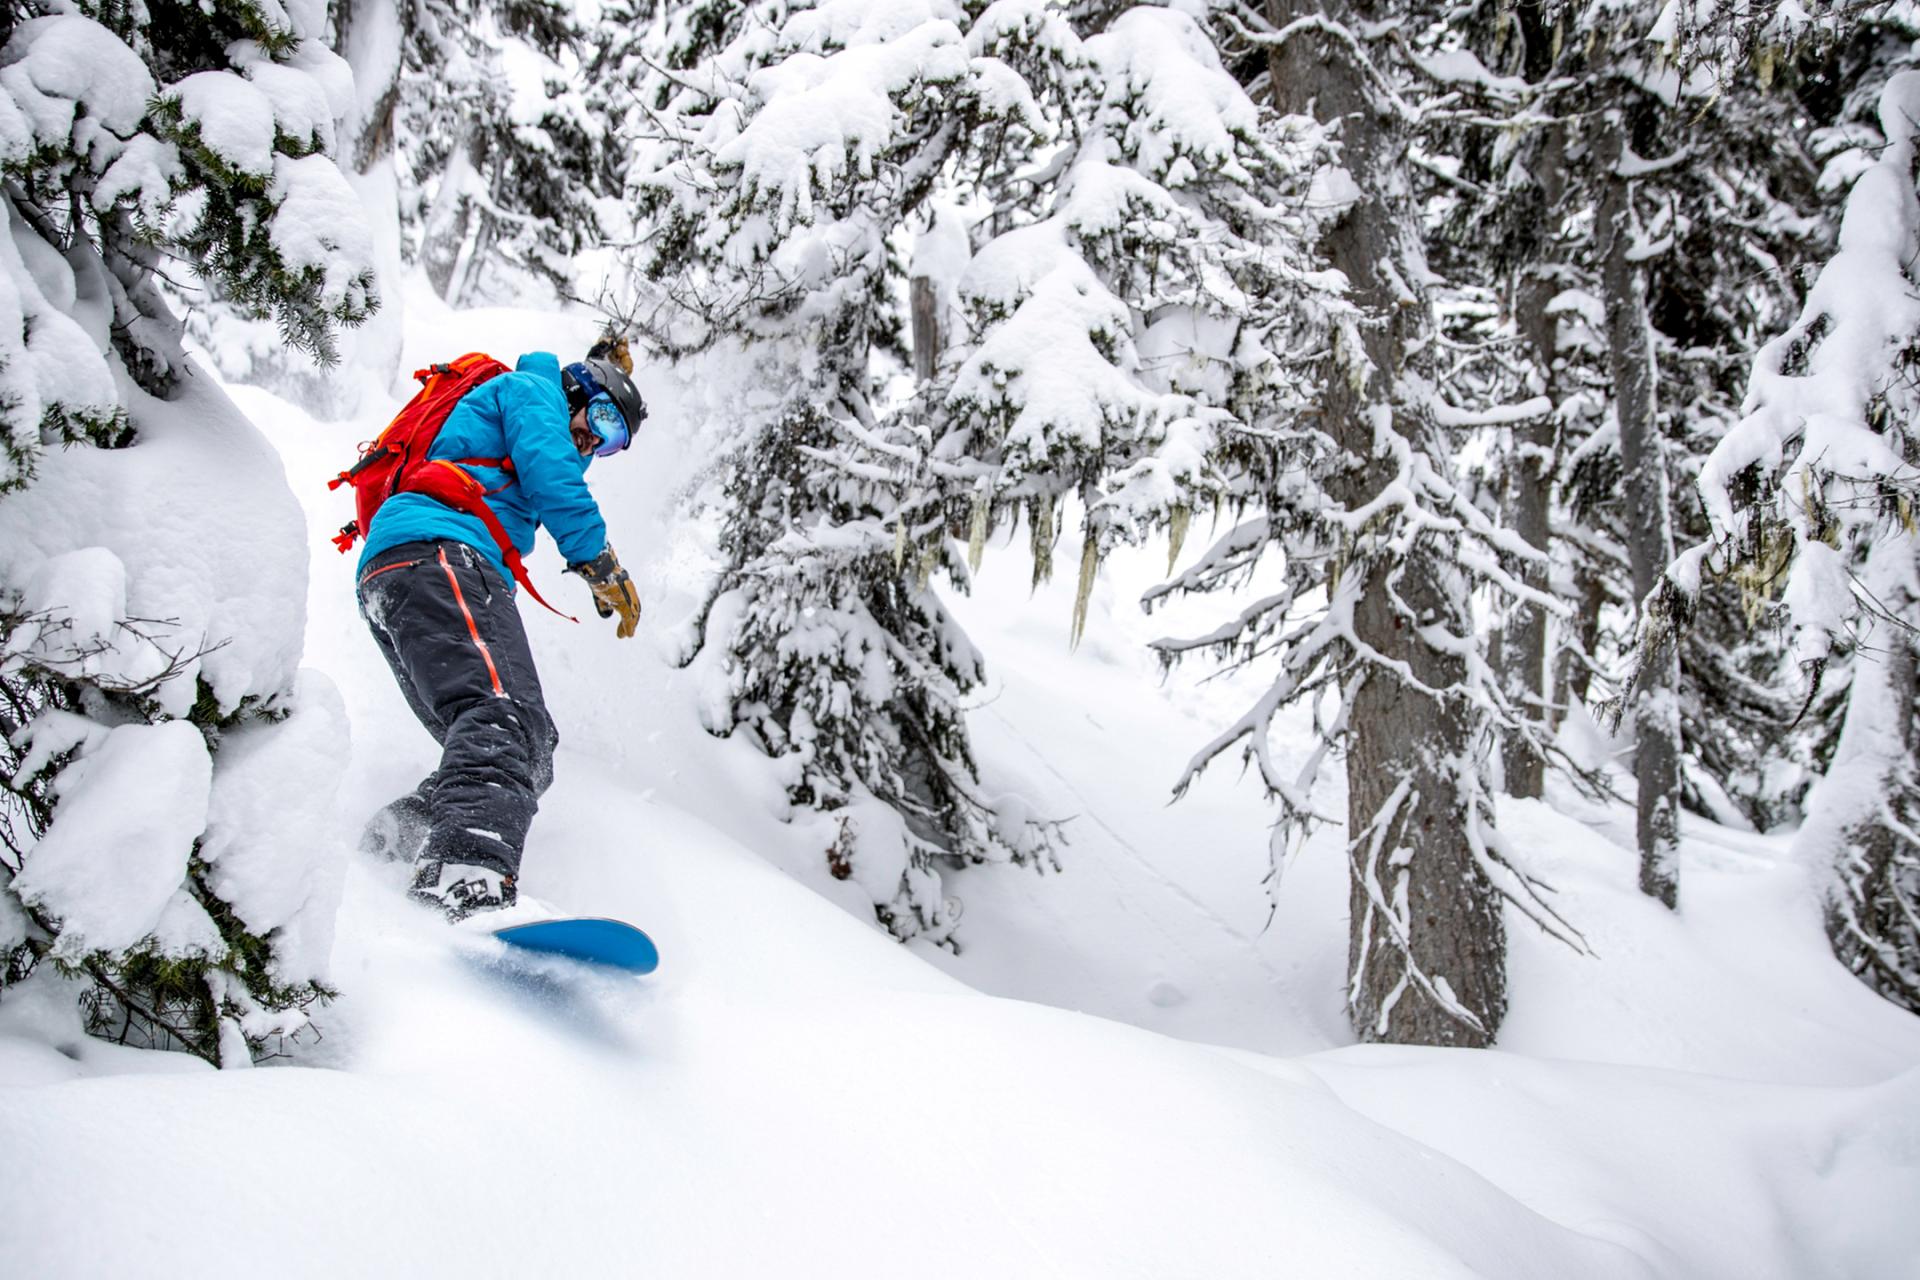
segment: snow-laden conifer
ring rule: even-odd
[[[342,336],[345,368],[317,364],[303,351],[289,350],[271,325],[245,323],[223,281],[177,280],[176,301],[189,309],[190,336],[228,379],[267,386],[323,417],[348,417],[368,394],[384,399],[400,390],[401,280],[417,266],[435,291],[455,306],[575,295],[578,257],[605,238],[602,200],[618,192],[622,152],[607,142],[613,120],[594,94],[590,68],[605,40],[594,21],[550,0],[353,0],[329,5],[330,38],[339,57],[338,139],[331,143],[373,238],[373,256],[386,305],[369,326]]]
[[[1553,589],[1575,606],[1570,619],[1543,629],[1538,611],[1519,605],[1502,620],[1498,657],[1512,696],[1547,718],[1585,700],[1596,671],[1607,694],[1616,690],[1634,643],[1635,562],[1642,576],[1666,560],[1659,529],[1637,513],[1666,509],[1668,528],[1686,537],[1699,515],[1687,478],[1737,409],[1745,362],[1791,310],[1795,269],[1819,252],[1829,228],[1817,215],[1797,86],[1817,67],[1804,49],[1778,54],[1771,77],[1741,74],[1646,34],[1658,27],[1659,7],[1572,6],[1517,8],[1509,21],[1460,23],[1456,33],[1496,74],[1474,77],[1483,117],[1424,132],[1441,271],[1469,280],[1505,279],[1519,342],[1505,357],[1552,406],[1551,415],[1504,430],[1488,452],[1489,474],[1517,531],[1554,557]],[[1727,584],[1701,598],[1718,625],[1689,633],[1659,667],[1672,692],[1637,700],[1636,712],[1660,717],[1639,729],[1649,887],[1667,893],[1675,802],[1734,821],[1768,824],[1792,816],[1817,752],[1818,718],[1789,733],[1795,710],[1766,686],[1785,654],[1774,633],[1743,614],[1739,592]],[[1508,741],[1506,781],[1515,794],[1539,794],[1539,759]],[[1630,495],[1622,448],[1638,459],[1639,496]],[[1601,161],[1624,141],[1634,157],[1624,166]],[[1669,502],[1653,503],[1664,478]]]
[[[0,414],[7,446],[0,509],[0,735],[5,741],[0,864],[0,1000],[24,983],[73,986],[96,1032],[244,1065],[249,1049],[300,1026],[325,977],[340,862],[318,843],[344,727],[331,685],[297,670],[304,621],[305,529],[277,456],[182,350],[181,327],[158,286],[164,262],[181,261],[216,282],[239,307],[272,318],[288,342],[327,360],[336,327],[363,319],[375,303],[367,235],[354,196],[329,157],[348,84],[344,66],[321,44],[314,9],[273,4],[52,6],[13,23],[0,57],[0,156],[11,228],[0,240]]]
[[[1240,15],[1235,39],[1268,52],[1267,82],[1277,104],[1322,127],[1337,145],[1338,164],[1320,167],[1308,192],[1314,247],[1344,287],[1340,300],[1319,307],[1317,341],[1295,341],[1275,365],[1308,374],[1303,411],[1282,400],[1265,425],[1279,444],[1268,463],[1243,471],[1254,506],[1195,566],[1156,593],[1218,590],[1270,553],[1284,557],[1285,588],[1249,605],[1209,635],[1159,642],[1166,655],[1209,648],[1278,669],[1269,691],[1195,758],[1188,775],[1238,745],[1283,806],[1275,841],[1276,869],[1288,839],[1321,818],[1313,787],[1336,750],[1345,750],[1351,903],[1348,1010],[1365,1039],[1472,1044],[1489,1043],[1505,1009],[1503,897],[1570,941],[1574,939],[1512,859],[1494,828],[1485,765],[1493,728],[1534,734],[1492,674],[1469,607],[1477,585],[1557,612],[1561,606],[1519,571],[1541,554],[1481,510],[1457,473],[1447,435],[1538,412],[1532,404],[1492,401],[1488,384],[1466,400],[1445,379],[1415,186],[1413,140],[1423,112],[1459,105],[1436,99],[1404,26],[1365,6],[1323,10],[1271,5],[1262,18]],[[1272,748],[1275,715],[1300,701],[1313,706],[1319,743],[1300,771],[1288,771]]]
[[[1915,778],[1916,688],[1914,620],[1920,613],[1920,552],[1913,512],[1920,495],[1920,448],[1913,354],[1920,330],[1914,263],[1920,260],[1920,203],[1915,194],[1916,129],[1920,129],[1920,71],[1894,75],[1880,99],[1881,150],[1851,183],[1835,255],[1819,273],[1797,322],[1762,349],[1754,363],[1744,416],[1719,442],[1699,478],[1713,537],[1679,557],[1669,574],[1666,606],[1682,616],[1708,573],[1734,573],[1765,593],[1777,583],[1798,659],[1815,688],[1836,647],[1852,634],[1858,649],[1844,723],[1828,774],[1813,797],[1799,844],[1809,858],[1833,868],[1828,927],[1838,955],[1878,991],[1920,1010],[1920,778]]]
[[[1075,136],[1027,181],[1035,190],[1004,230],[991,223],[953,285],[967,326],[946,371],[902,423],[909,430],[924,414],[938,424],[932,452],[947,470],[933,496],[977,509],[989,524],[1026,511],[1038,566],[1045,571],[1065,499],[1078,497],[1084,523],[1075,633],[1081,628],[1092,574],[1111,545],[1167,530],[1176,556],[1194,512],[1241,500],[1282,471],[1281,453],[1312,449],[1315,435],[1288,421],[1305,403],[1303,367],[1338,301],[1336,284],[1305,253],[1315,225],[1311,184],[1321,136],[1311,121],[1265,116],[1221,66],[1208,31],[1185,13],[1145,6],[1126,11],[1081,44],[1064,71]]]
[[[650,181],[662,223],[654,264],[675,304],[654,325],[669,348],[733,347],[752,363],[751,385],[786,389],[758,406],[716,396],[727,412],[752,424],[725,472],[731,570],[722,575],[702,641],[725,641],[732,715],[796,768],[795,799],[838,806],[863,787],[908,819],[908,914],[877,894],[883,914],[900,933],[939,923],[932,881],[915,878],[930,853],[1017,862],[1044,856],[1048,824],[976,792],[955,694],[978,680],[979,659],[956,633],[865,602],[901,596],[938,619],[935,574],[963,589],[993,529],[1026,519],[1039,572],[1047,572],[1060,523],[1075,509],[1084,521],[1075,633],[1104,550],[1164,528],[1178,541],[1196,510],[1230,501],[1315,437],[1282,421],[1302,400],[1287,362],[1336,287],[1304,262],[1317,128],[1266,119],[1221,67],[1205,28],[1181,12],[1141,6],[1086,34],[1046,4],[1001,0],[963,29],[957,9],[926,18],[842,3],[793,14],[782,28],[749,23],[725,50],[685,72],[667,71],[674,111],[659,115],[670,158]],[[884,380],[876,354],[903,351],[900,271],[924,277],[939,300],[944,341],[921,383]],[[837,698],[845,645],[799,646],[793,632],[849,631],[865,612],[882,626],[900,674]],[[859,876],[869,860],[889,889],[897,873],[865,843],[833,851],[834,868]],[[896,781],[862,763],[897,758],[927,760]],[[889,236],[917,232],[909,261],[890,259]],[[916,730],[934,708],[939,736]]]
[[[943,181],[985,187],[1053,133],[1026,79],[970,42],[962,9],[943,3],[907,7],[835,0],[816,6],[761,5],[729,29],[735,36],[693,65],[679,44],[652,57],[660,74],[641,119],[657,150],[637,181],[642,213],[655,224],[643,269],[660,304],[645,320],[656,345],[686,362],[722,457],[712,487],[723,507],[724,561],[690,647],[719,686],[705,713],[714,732],[744,731],[780,762],[793,801],[838,814],[840,836],[826,852],[835,874],[860,883],[893,933],[947,940],[957,919],[940,886],[936,860],[1031,863],[1050,861],[1051,825],[978,784],[967,741],[960,699],[982,680],[981,659],[930,586],[936,571],[965,583],[964,559],[948,541],[925,535],[903,543],[894,471],[855,460],[889,411],[877,359],[901,346],[894,237],[925,210]],[[1060,23],[1029,5],[1042,32]]]
[[[978,249],[950,275],[965,327],[934,379],[867,444],[871,462],[890,463],[907,488],[894,525],[904,555],[966,528],[976,566],[987,531],[1025,516],[1036,574],[1051,573],[1054,540],[1071,510],[1082,520],[1072,636],[1080,636],[1100,559],[1117,543],[1165,533],[1175,560],[1196,514],[1242,516],[1247,505],[1272,502],[1276,534],[1310,542],[1324,532],[1316,516],[1289,505],[1308,496],[1299,479],[1325,457],[1327,442],[1307,414],[1312,370],[1331,313],[1345,313],[1337,279],[1310,259],[1323,137],[1313,121],[1263,113],[1224,69],[1207,28],[1185,13],[1146,6],[1129,9],[1080,42],[1035,23],[1040,10],[1000,4],[981,17],[988,50],[1056,48],[1061,56],[1041,82],[1068,108],[1072,132],[1044,169],[1018,176],[1032,190],[975,231]]]
[[[619,190],[619,152],[607,144],[605,117],[589,103],[585,58],[593,44],[570,8],[550,0],[421,0],[408,8],[410,34],[397,84],[396,139],[403,165],[402,216],[411,247],[438,293],[455,304],[514,297],[528,276],[567,292],[574,285],[573,256],[601,238],[596,199]]]

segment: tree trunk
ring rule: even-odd
[[[1881,621],[1874,642],[1860,646],[1842,732],[1825,779],[1815,789],[1796,851],[1808,864],[1833,868],[1826,896],[1826,925],[1835,956],[1872,989],[1912,1012],[1920,1013],[1920,839],[1920,772],[1914,755],[1920,746],[1920,659],[1912,633]],[[1920,540],[1896,531],[1871,550],[1862,580],[1895,619],[1920,616]]]
[[[459,254],[447,299],[455,308],[474,305],[486,268],[489,264],[498,234],[498,223],[490,209],[498,206],[503,194],[505,165],[503,155],[496,150],[491,162],[491,174],[487,184],[489,205],[474,210],[472,233]]]
[[[1518,272],[1514,301],[1515,324],[1542,375],[1535,392],[1559,404],[1554,371],[1558,350],[1558,324],[1547,308],[1562,287],[1558,235],[1566,182],[1566,130],[1558,124],[1544,127],[1528,166],[1537,194],[1538,225],[1532,254]],[[1507,526],[1544,556],[1550,549],[1552,487],[1557,468],[1558,422],[1549,415],[1514,428],[1514,461],[1508,472],[1505,511]],[[1527,720],[1539,723],[1546,735],[1554,729],[1549,700],[1550,617],[1535,605],[1517,602],[1499,636],[1495,656],[1505,693]],[[1523,41],[1523,75],[1531,85],[1549,77],[1553,63],[1551,32],[1541,0],[1520,0],[1513,11]],[[1502,744],[1503,784],[1507,795],[1538,799],[1544,792],[1545,759],[1522,735],[1509,733]],[[1544,592],[1550,581],[1545,560],[1522,568],[1521,575],[1526,584]]]
[[[394,119],[399,97],[402,44],[411,35],[396,0],[335,0],[333,7],[334,27],[334,51],[347,61],[353,72],[355,102],[340,134],[340,158],[353,172],[365,174],[393,151]]]
[[[1550,620],[1540,607],[1523,601],[1515,604],[1501,634],[1496,656],[1507,696],[1526,720],[1540,723],[1542,736],[1551,732],[1548,723],[1547,652]],[[1553,422],[1548,418],[1515,429],[1517,447],[1514,473],[1508,476],[1507,524],[1530,546],[1546,553],[1551,535],[1549,513],[1553,468]],[[1539,798],[1544,792],[1545,758],[1523,734],[1509,733],[1502,743],[1504,791],[1514,797]],[[1544,592],[1548,586],[1548,565],[1544,562],[1525,564],[1520,575],[1527,584]]]
[[[468,186],[473,177],[473,134],[468,130],[449,152],[448,161],[422,229],[419,256],[422,267],[436,294],[450,301],[457,280],[456,271],[469,241],[472,206],[466,198]]]
[[[373,237],[380,308],[363,326],[340,334],[340,369],[304,399],[309,410],[332,418],[356,413],[368,370],[376,374],[383,391],[406,393],[400,384],[404,334],[403,263],[398,178],[394,148],[402,47],[412,35],[396,0],[335,0],[335,49],[352,67],[356,103],[339,134],[342,169],[360,201]]]
[[[1498,896],[1474,852],[1470,830],[1488,822],[1471,759],[1476,727],[1466,700],[1426,694],[1464,682],[1465,662],[1420,640],[1417,628],[1437,625],[1456,635],[1472,635],[1464,578],[1439,547],[1418,542],[1404,558],[1353,566],[1368,577],[1354,615],[1356,638],[1384,658],[1348,691],[1353,700],[1348,760],[1350,893],[1349,1017],[1362,1040],[1479,1047],[1492,1043],[1505,1008],[1503,923]],[[1372,500],[1398,472],[1375,433],[1390,431],[1444,467],[1443,448],[1416,399],[1398,394],[1409,353],[1431,346],[1432,313],[1417,292],[1419,233],[1408,180],[1408,138],[1389,111],[1379,110],[1347,45],[1316,32],[1304,32],[1269,53],[1275,105],[1283,111],[1314,114],[1340,132],[1342,161],[1363,195],[1331,230],[1322,248],[1352,284],[1351,298],[1375,321],[1356,330],[1361,350],[1342,350],[1327,384],[1324,423],[1340,447],[1361,461],[1327,486],[1348,510]],[[1364,7],[1335,4],[1323,8],[1330,19],[1352,25],[1371,17]],[[1291,21],[1293,0],[1269,0],[1276,27]],[[1403,662],[1418,686],[1390,668]]]
[[[941,343],[936,291],[933,281],[925,276],[914,276],[910,283],[910,305],[913,358],[916,379],[921,385],[931,381],[937,368]]]
[[[1590,566],[1583,563],[1576,570],[1579,598],[1579,612],[1574,624],[1577,630],[1577,642],[1564,645],[1559,651],[1554,687],[1559,693],[1555,700],[1555,710],[1588,703],[1593,675],[1591,659],[1599,644],[1601,612],[1608,603],[1609,596],[1605,578]],[[1556,728],[1560,717],[1555,715]]]
[[[1551,542],[1550,508],[1557,458],[1558,423],[1550,414],[1515,427],[1515,460],[1507,475],[1507,523],[1526,543],[1546,556]],[[1539,607],[1522,601],[1515,606],[1502,633],[1498,656],[1505,690],[1527,719],[1547,727],[1549,616]],[[1553,255],[1553,228],[1549,222],[1540,256],[1523,269],[1515,294],[1516,325],[1543,375],[1538,391],[1558,403],[1553,372],[1557,355],[1558,325],[1548,308],[1561,286]],[[1552,126],[1545,133],[1531,165],[1544,217],[1555,219],[1564,194],[1565,139],[1562,127]],[[1544,793],[1545,759],[1521,734],[1509,734],[1503,745],[1504,786],[1508,795],[1536,799]],[[1549,570],[1545,560],[1523,566],[1522,577],[1528,585],[1545,592],[1549,584]]]
[[[1602,127],[1603,190],[1596,221],[1604,252],[1602,278],[1623,472],[1623,521],[1636,601],[1644,604],[1673,557],[1669,487],[1664,450],[1654,417],[1655,364],[1642,275],[1631,254],[1635,242],[1630,180],[1620,169],[1630,154],[1622,112],[1609,111]],[[1677,649],[1670,641],[1646,661],[1636,687],[1626,692],[1633,702],[1641,890],[1672,908],[1677,903],[1681,740],[1678,707],[1679,675]]]

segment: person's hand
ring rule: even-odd
[[[641,614],[641,604],[636,590],[627,571],[622,569],[610,544],[593,560],[568,565],[568,570],[581,576],[591,588],[596,610],[603,619],[619,614],[620,621],[616,633],[619,638],[629,638],[635,633]]]

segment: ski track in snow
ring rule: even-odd
[[[959,957],[890,943],[855,890],[828,879],[807,824],[782,824],[780,794],[749,749],[700,730],[691,693],[647,634],[673,628],[694,605],[666,502],[685,469],[666,388],[641,381],[656,407],[648,439],[590,476],[648,609],[638,642],[524,613],[563,739],[556,782],[533,829],[524,884],[565,911],[631,919],[661,943],[663,968],[646,981],[549,971],[542,983],[503,981],[489,940],[457,937],[401,899],[401,869],[351,861],[333,964],[342,999],[319,1016],[324,1035],[263,1070],[221,1073],[84,1039],[62,999],[14,1000],[0,1012],[0,1147],[32,1156],[0,1207],[10,1275],[529,1275],[601,1270],[657,1276],[1268,1276],[1873,1277],[1913,1274],[1920,1238],[1920,1023],[1869,994],[1827,956],[1806,872],[1786,862],[1784,841],[1689,822],[1678,916],[1634,893],[1630,810],[1572,803],[1506,805],[1501,824],[1596,944],[1599,959],[1581,958],[1510,919],[1512,1012],[1498,1053],[1353,1046],[1340,1010],[1346,886],[1336,831],[1299,853],[1264,931],[1267,813],[1253,787],[1210,775],[1170,808],[1166,784],[1235,700],[1234,686],[1159,685],[1138,645],[1149,625],[1124,600],[1158,571],[1155,550],[1109,564],[1082,652],[1065,656],[1068,583],[1025,593],[1025,564],[992,553],[960,615],[994,664],[996,694],[975,722],[984,770],[1080,817],[1059,875],[976,868],[953,878],[969,905]],[[332,836],[349,844],[363,815],[432,765],[433,745],[412,721],[353,612],[351,576],[324,538],[344,517],[321,483],[378,424],[319,424],[263,392],[234,392],[281,450],[316,544],[306,660],[339,683],[354,727],[354,759]],[[413,297],[408,359],[585,342],[591,322],[524,311],[447,312]],[[536,582],[571,588],[546,548],[531,559]]]
[[[989,714],[1006,728],[1009,735],[1018,741],[1037,767],[1043,770],[1083,803],[1076,817],[1097,827],[1131,864],[1174,899],[1190,908],[1193,914],[1245,949],[1251,959],[1278,983],[1283,978],[1260,952],[1254,942],[1200,899],[1156,867],[1149,858],[1101,816],[1066,775],[1062,774],[1003,714],[989,709]],[[1192,957],[1191,953],[1174,931],[1162,928],[1161,933],[1169,945]],[[1105,868],[1095,864],[1095,869],[1117,886],[1120,882]]]

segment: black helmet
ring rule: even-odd
[[[645,402],[627,374],[615,362],[599,357],[590,357],[583,362],[566,365],[562,373],[562,382],[570,410],[576,412],[587,407],[597,397],[604,395],[617,407],[625,426],[624,438],[614,440],[597,424],[593,424],[603,443],[601,449],[596,451],[604,455],[622,450],[630,444],[632,436],[649,415]]]

